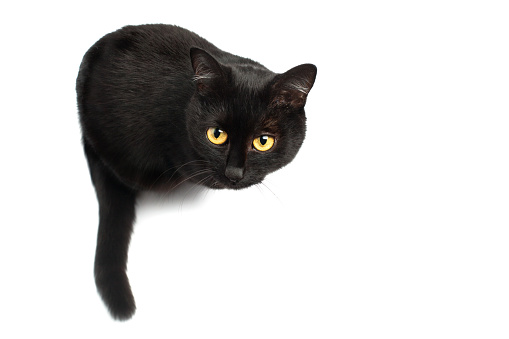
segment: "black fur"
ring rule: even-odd
[[[305,137],[305,119],[304,107],[307,95],[315,80],[316,66],[309,64],[298,66],[283,74],[276,74],[254,61],[224,52],[192,32],[172,25],[126,26],[105,36],[92,46],[84,56],[77,80],[77,98],[85,152],[98,199],[100,216],[95,265],[95,280],[100,294],[115,319],[128,319],[133,315],[136,307],[125,270],[129,243],[135,217],[135,204],[137,192],[144,190],[170,190],[186,180],[212,188],[241,189],[261,182],[266,175],[288,164],[296,155]],[[215,145],[207,139],[206,132],[209,127],[218,127],[229,135],[227,141],[221,145]],[[269,151],[261,152],[252,147],[253,139],[263,135],[274,136],[275,144]]]

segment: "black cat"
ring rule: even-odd
[[[266,175],[286,165],[295,157],[305,137],[305,102],[316,76],[316,66],[309,64],[300,65],[282,74],[276,74],[254,61],[227,53],[190,31],[171,25],[126,26],[105,36],[93,45],[84,56],[77,80],[77,98],[85,152],[99,204],[99,225],[94,273],[98,291],[115,319],[129,319],[135,311],[135,303],[126,273],[128,249],[135,216],[135,201],[138,192],[144,190],[170,190],[186,180],[212,188],[241,189],[261,182]]]

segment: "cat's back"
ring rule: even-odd
[[[196,34],[178,26],[158,24],[127,26],[104,36],[95,43],[86,53],[82,61],[77,81],[78,101],[90,93],[89,88],[95,88],[101,93],[107,93],[114,88],[129,90],[137,90],[133,86],[151,87],[156,85],[161,87],[161,81],[169,85],[192,79],[193,72],[189,59],[189,52],[191,47],[199,47],[210,51],[216,54],[222,52],[213,45]]]
[[[99,55],[105,58],[121,58],[128,55],[135,56],[140,56],[144,59],[157,59],[166,56],[170,56],[178,58],[189,59],[189,48],[194,46],[209,50],[217,50],[217,48],[206,40],[202,38],[195,33],[183,28],[174,25],[158,24],[146,24],[148,25],[125,26],[100,38],[88,51],[83,58],[83,63],[96,62]]]
[[[156,24],[147,24],[149,25],[127,26],[106,35],[98,41],[99,48],[103,47],[103,51],[109,58],[122,58],[126,61],[157,61],[186,62],[187,66],[189,59],[189,51],[191,47],[198,47],[209,50],[213,53],[219,50],[213,45],[196,34],[188,30],[174,25]]]
[[[151,25],[127,26],[102,37],[87,51],[81,63],[76,85],[79,112],[85,136],[106,138],[105,134],[121,133],[126,134],[148,128],[155,124],[162,124],[171,117],[173,124],[179,124],[179,119],[195,89],[192,79],[194,74],[190,60],[190,49],[194,46],[221,53],[216,47],[194,33],[174,25],[152,24]]]

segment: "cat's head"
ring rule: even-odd
[[[196,90],[187,112],[187,126],[193,148],[202,160],[207,161],[207,168],[212,169],[211,176],[202,182],[209,187],[238,189],[262,182],[266,175],[279,169],[292,161],[300,148],[305,137],[306,123],[304,108],[308,94],[314,83],[317,70],[313,64],[304,64],[293,68],[283,74],[275,74],[258,64],[246,59],[246,64],[233,66],[221,64],[207,52],[193,47],[190,52]]]

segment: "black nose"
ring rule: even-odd
[[[235,167],[231,166],[227,166],[225,171],[225,175],[228,179],[234,183],[236,183],[242,179],[244,175],[244,168]]]

